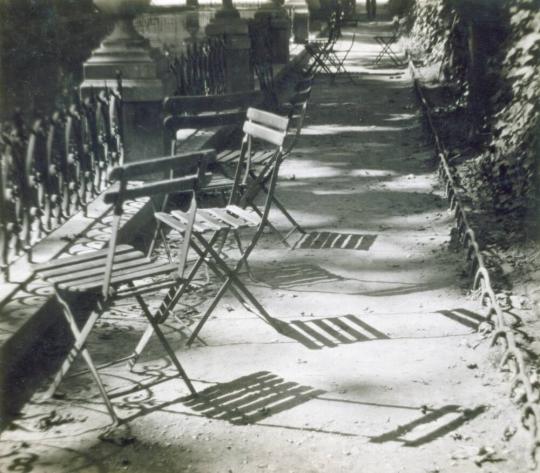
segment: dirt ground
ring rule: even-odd
[[[145,472],[250,473],[261,471],[312,473],[526,472],[526,436],[517,428],[517,409],[509,402],[507,377],[496,368],[496,357],[482,333],[483,312],[462,281],[462,256],[449,250],[451,220],[436,177],[432,149],[422,129],[408,71],[385,62],[377,68],[371,64],[378,50],[372,36],[385,25],[361,23],[356,30],[356,45],[346,65],[354,74],[355,85],[341,75],[333,85],[327,76],[317,77],[304,131],[296,149],[284,165],[278,195],[309,234],[293,236],[293,249],[286,248],[271,234],[266,236],[249,261],[259,282],[246,281],[268,311],[281,322],[277,331],[243,308],[229,295],[220,305],[191,349],[184,346],[192,325],[216,286],[215,282],[190,293],[166,327],[166,333],[200,395],[192,398],[154,339],[132,373],[124,365],[105,369],[104,379],[110,388],[131,388],[130,393],[113,399],[120,414],[131,422],[106,441],[97,438],[110,421],[88,375],[69,378],[61,385],[61,399],[30,403],[1,438],[0,467],[2,471],[43,472]],[[145,326],[132,300],[105,316],[88,345],[97,362],[129,354]],[[277,213],[271,219],[282,229],[287,225]],[[352,37],[349,29],[340,44],[344,48]],[[226,246],[232,261],[237,255],[231,246]],[[347,239],[349,250],[337,247]]]

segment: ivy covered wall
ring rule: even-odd
[[[500,214],[523,215],[537,207],[540,184],[538,175],[540,118],[540,0],[417,0],[409,7],[409,48],[413,56],[436,67],[440,71],[439,80],[454,92],[454,99],[468,125],[462,128],[467,142],[475,151],[466,166],[470,189],[483,207],[490,207]]]

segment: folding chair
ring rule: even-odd
[[[392,35],[387,35],[375,36],[374,38],[381,47],[382,48],[372,64],[377,65],[382,61],[384,57],[388,57],[397,67],[402,67],[402,62],[399,58],[396,53],[392,48],[392,47],[397,41],[399,37],[399,22],[394,20],[393,28],[394,26],[394,31]]]
[[[280,113],[288,117],[289,121],[286,137],[283,148],[283,159],[285,159],[293,150],[301,133],[312,89],[313,79],[312,75],[303,78],[297,82],[293,96],[286,102],[279,106]],[[305,233],[304,229],[300,225],[274,193],[271,201],[290,223],[292,227],[286,235],[283,235],[269,220],[267,224],[271,230],[275,233],[286,246],[289,246],[288,239],[295,231]],[[274,150],[265,148],[252,151],[251,165],[248,176],[252,179],[256,179],[257,175],[259,169],[264,167],[266,161],[273,158]],[[237,165],[241,152],[241,148],[240,151],[230,151],[219,153],[217,158],[219,163],[232,167]],[[266,189],[263,183],[261,183],[261,188],[266,194]]]
[[[193,140],[196,131],[207,130],[215,132],[217,126],[240,127],[245,119],[247,107],[262,101],[263,97],[260,92],[227,94],[220,96],[193,96],[189,97],[177,96],[165,98],[164,109],[166,113],[164,124],[173,153],[179,146],[188,146]],[[222,195],[225,203],[227,200],[226,195],[232,190],[234,182],[234,172],[230,168],[235,169],[240,157],[241,152],[234,142],[229,142],[220,149],[215,163],[209,163],[213,171],[212,178],[200,189],[200,193],[218,193]],[[302,98],[306,104],[311,92],[313,76],[309,76],[298,83],[295,95],[287,106],[288,113],[295,114],[294,121],[290,115],[291,123],[296,123],[294,139],[290,140],[283,154],[288,154],[296,143],[305,114],[305,109],[300,102]],[[301,227],[278,199],[274,195],[274,203],[292,225],[292,229],[285,237],[268,221],[268,227],[278,235],[283,243],[288,246],[287,239],[296,230],[303,231]],[[257,149],[253,146],[251,150],[251,177],[255,172],[254,167],[273,157],[275,150],[262,146]],[[297,114],[298,110],[302,111],[300,119]],[[182,140],[176,139],[183,136]]]
[[[245,92],[220,95],[196,96],[176,96],[166,97],[163,104],[165,116],[163,123],[166,133],[166,142],[171,148],[171,154],[183,149],[196,146],[195,139],[202,136],[210,137],[215,135],[218,128],[222,127],[225,133],[230,133],[234,130],[242,127],[248,107],[257,105],[262,99],[262,94],[258,91]],[[204,187],[199,190],[203,193],[218,193],[224,195],[224,201],[233,184],[233,179],[227,176],[218,164],[216,162],[208,164],[214,171],[211,180],[206,180]],[[231,152],[230,148],[226,144],[222,152]],[[216,148],[218,143],[210,143]]]
[[[357,85],[354,78],[344,65],[355,43],[356,33],[353,33],[351,41],[347,49],[339,51],[335,47],[337,40],[337,34],[331,32],[327,40],[322,44],[316,40],[310,43],[305,46],[308,53],[313,60],[312,64],[308,67],[307,72],[314,74],[320,73],[322,71],[331,76],[331,82],[334,82],[338,74],[343,73],[352,84]],[[344,54],[340,59],[339,54]]]
[[[330,50],[332,50],[339,37],[339,32],[337,27],[335,18],[331,16],[327,38],[319,38],[311,41],[305,44],[305,49],[309,56],[308,63],[308,67],[305,73],[314,75],[322,71],[331,74],[331,71],[326,64],[327,57]]]
[[[229,203],[225,207],[199,209],[192,227],[191,239],[189,236],[189,216],[185,211],[157,212],[155,218],[171,229],[181,234],[184,242],[189,240],[191,246],[200,257],[192,268],[187,278],[193,277],[200,266],[205,263],[223,283],[190,337],[187,344],[191,345],[227,290],[231,292],[247,309],[255,313],[268,323],[273,326],[274,320],[240,279],[238,273],[256,246],[266,226],[278,177],[279,170],[283,157],[283,145],[288,125],[288,119],[271,113],[250,108],[247,112],[247,120],[243,127],[244,136],[241,148],[241,156],[236,168],[233,188],[230,195]],[[254,180],[249,178],[252,143],[260,140],[274,147],[273,157],[267,161]],[[228,266],[214,246],[221,236],[226,237],[230,232],[234,232],[241,253],[240,257],[232,267]],[[254,234],[246,247],[242,248],[238,232],[247,228],[255,228]],[[253,205],[254,198],[261,193],[261,183],[265,184],[267,193],[262,210]],[[136,348],[135,355],[141,352],[152,334],[152,327],[149,327]],[[255,212],[246,210],[249,205]]]
[[[130,357],[112,361],[100,367],[95,365],[86,346],[86,341],[97,321],[118,299],[135,298],[153,331],[191,393],[196,394],[192,384],[161,330],[160,325],[177,303],[186,280],[184,274],[189,246],[189,242],[181,246],[175,262],[160,261],[150,254],[153,247],[145,254],[129,245],[119,244],[118,235],[125,202],[138,198],[163,196],[163,203],[170,193],[187,193],[192,195],[189,208],[185,213],[187,221],[184,233],[189,240],[197,208],[195,194],[199,181],[205,172],[206,162],[214,157],[213,150],[180,155],[130,164],[115,168],[110,175],[111,180],[118,182],[118,188],[105,194],[105,202],[113,205],[113,215],[110,241],[106,249],[58,259],[35,266],[36,274],[46,282],[52,285],[66,321],[75,340],[70,352],[55,377],[47,393],[52,395],[80,353],[96,383],[114,425],[121,422],[114,409],[111,400],[98,372],[100,368],[125,361]],[[94,298],[97,307],[80,327],[73,306],[77,298]],[[168,173],[168,179],[128,187],[128,182],[139,174]],[[149,293],[157,293],[162,290],[168,290],[158,310],[152,313],[142,295]],[[194,173],[180,177],[171,177],[178,169]]]

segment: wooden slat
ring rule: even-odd
[[[240,125],[245,118],[245,111],[238,112],[230,112],[195,115],[191,116],[171,115],[166,116],[163,123],[165,128],[171,131],[175,131],[181,128],[193,128],[197,129],[217,127],[229,125]]]
[[[243,131],[251,136],[265,141],[273,144],[277,146],[282,146],[285,135],[285,132],[279,132],[255,123],[251,122],[245,122],[244,124]]]
[[[228,205],[227,209],[240,216],[247,221],[251,222],[253,225],[257,225],[260,223],[260,219],[258,215],[253,212],[250,212],[237,206],[233,205]]]
[[[103,261],[101,266],[89,269],[76,271],[72,271],[62,274],[52,276],[48,275],[43,278],[51,283],[65,283],[69,282],[76,284],[81,280],[99,276],[102,281],[105,270],[105,261]],[[143,256],[137,259],[127,261],[118,263],[114,262],[113,271],[131,268],[135,268],[144,264],[148,264],[151,260]]]
[[[194,190],[198,179],[194,176],[189,176],[172,179],[159,181],[146,184],[136,187],[126,189],[123,193],[123,200],[131,200],[142,197],[149,197],[155,195],[178,193],[190,191]],[[105,203],[111,204],[116,202],[120,195],[119,191],[106,192],[104,199]]]
[[[247,117],[248,119],[268,127],[274,128],[278,130],[285,131],[288,125],[288,118],[272,113],[265,111],[253,108],[249,108],[247,111]]]
[[[172,96],[164,98],[163,108],[165,113],[175,114],[198,113],[202,111],[213,111],[228,110],[238,108],[245,110],[250,106],[254,106],[263,100],[263,96],[261,91],[252,91],[248,92],[242,92],[219,95],[197,96]]]
[[[211,231],[218,231],[222,229],[223,225],[217,220],[210,216],[199,211],[197,214],[197,223],[204,223],[205,226]]]
[[[199,209],[197,214],[197,218],[204,220],[212,229],[212,231],[218,231],[229,227],[229,226],[213,216],[213,215],[207,212],[206,209]]]
[[[141,286],[135,288],[127,287],[120,290],[115,293],[117,299],[123,298],[132,297],[136,295],[140,295],[151,292],[155,293],[161,290],[169,288],[178,282],[175,280],[170,280],[168,281],[158,281],[149,285]]]
[[[69,265],[102,258],[108,254],[109,250],[107,249],[97,251],[93,251],[79,255],[56,259],[48,262],[35,265],[33,269],[37,272]],[[118,254],[126,253],[130,251],[134,251],[133,247],[129,245],[118,245],[115,254],[120,255]]]
[[[233,150],[229,149],[219,152],[216,159],[220,163],[227,163],[235,161],[239,159],[240,154],[240,150],[238,149]]]
[[[183,235],[187,228],[187,222],[184,222],[174,217],[169,214],[162,212],[156,212],[154,215],[156,219],[164,223],[173,229],[181,233]]]
[[[164,172],[172,170],[192,169],[196,167],[202,160],[207,163],[215,161],[215,150],[211,149],[206,149],[200,151],[176,154],[172,156],[156,158],[127,164],[115,168],[111,171],[110,180],[117,180],[122,178],[127,179],[133,179],[134,177],[145,176],[152,173]]]
[[[252,164],[258,165],[263,164],[270,159],[275,155],[275,150],[266,150],[262,151],[259,151],[253,154],[251,160]]]
[[[83,270],[92,270],[93,268],[97,268],[104,265],[107,255],[103,255],[102,257],[89,261],[54,268],[46,269],[40,272],[41,276],[46,279],[64,274],[67,272],[75,272]],[[142,252],[133,250],[135,251],[119,254],[115,253],[114,264],[136,259],[144,256]]]
[[[251,221],[247,221],[240,217],[228,212],[228,207],[223,209],[218,208],[214,208],[204,209],[204,211],[209,213],[219,219],[223,221],[231,226],[236,229],[244,227],[251,226]]]
[[[202,187],[202,191],[216,190],[223,189],[231,189],[234,182],[234,180],[225,176],[215,176],[208,182]]]
[[[160,262],[155,262],[153,263],[144,265],[138,268],[132,268],[122,271],[113,271],[111,280],[111,284],[120,284],[129,282],[138,279],[170,273],[177,271],[179,267],[175,264],[172,264]],[[96,288],[101,287],[103,281],[102,277],[93,277],[83,280],[76,281],[76,284],[60,284],[60,288],[80,292],[90,290]]]
[[[170,215],[166,213],[166,221],[161,218],[159,219],[170,226],[172,222],[170,219],[172,218],[177,221],[175,229],[176,229],[182,233],[185,232],[188,227],[189,223],[189,219],[186,213],[182,211],[178,210],[173,210]],[[193,230],[197,232],[203,233],[209,230],[208,229],[206,223],[200,221],[198,211],[196,214],[196,219],[193,225]],[[181,225],[183,229],[181,231],[179,225]]]

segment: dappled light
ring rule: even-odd
[[[12,274],[4,253],[0,257],[7,287],[0,288],[2,381],[12,398],[0,397],[1,434],[0,470],[28,473],[152,473],[267,473],[430,473],[487,470],[491,473],[522,472],[517,455],[524,443],[488,353],[491,330],[501,339],[508,337],[491,297],[504,307],[503,317],[520,329],[522,310],[533,312],[524,300],[496,285],[474,258],[477,234],[462,229],[468,220],[455,210],[465,202],[442,175],[440,143],[429,134],[405,44],[398,39],[406,19],[388,14],[407,2],[369,1],[310,4],[226,0],[124,0],[107,4],[100,14],[119,26],[85,64],[85,75],[106,56],[103,51],[132,34],[130,12],[106,11],[126,1],[140,14],[135,25],[150,43],[134,39],[133,67],[123,64],[117,87],[96,95],[97,78],[57,114],[28,126],[19,124],[0,130],[4,191],[9,216],[29,215],[7,229],[29,235],[0,243],[15,256]],[[33,171],[19,187],[11,185],[17,158]],[[486,254],[486,265],[505,277],[517,269]],[[513,371],[515,398],[524,399],[524,375]],[[515,369],[519,360],[505,344],[506,355]],[[175,49],[182,52],[175,62],[166,62]],[[28,196],[29,209],[23,207],[18,195]],[[130,69],[149,77],[133,80]],[[463,158],[455,153],[450,167]]]

